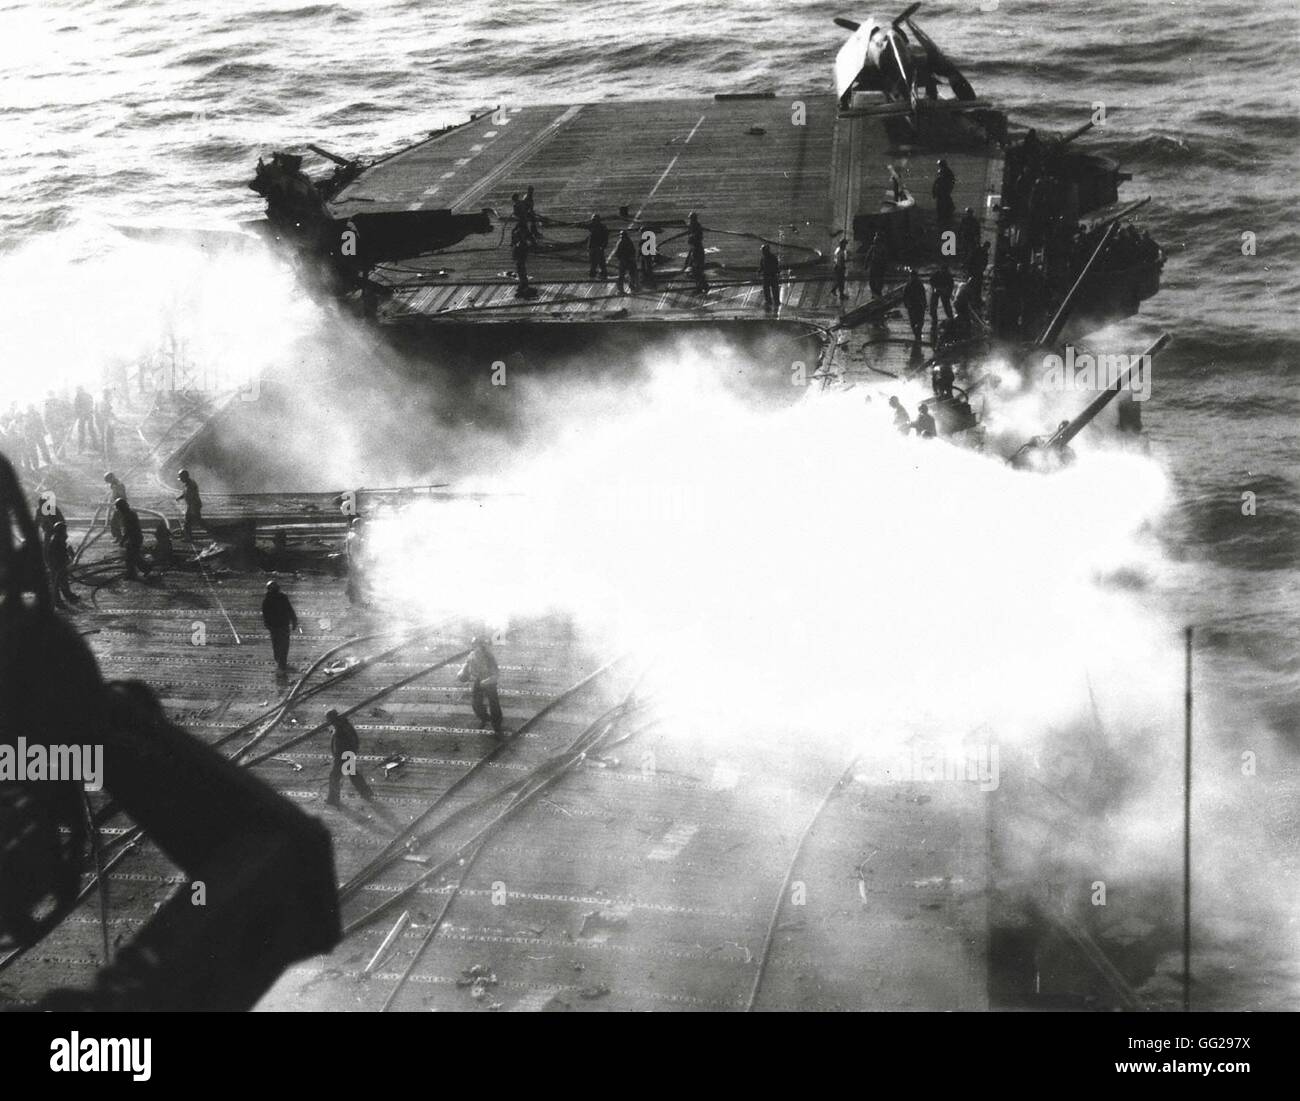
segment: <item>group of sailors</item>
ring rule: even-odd
[[[112,390],[105,389],[98,401],[80,384],[73,393],[49,391],[43,404],[30,403],[23,407],[13,401],[0,419],[0,451],[9,456],[19,470],[35,472],[71,451],[75,439],[78,450],[112,455],[118,421],[114,411]]]
[[[358,795],[378,813],[387,817],[360,768],[361,737],[359,732],[346,713],[330,708],[323,716],[330,729],[331,766],[325,803],[336,808],[340,807],[342,780],[346,776]],[[458,683],[468,684],[472,709],[482,728],[490,726],[495,737],[502,738],[507,734],[499,694],[499,664],[486,635],[473,637],[467,659],[457,674]],[[269,603],[287,654],[289,623],[297,624],[291,605],[274,581],[270,581],[263,614]]]
[[[918,340],[927,308],[938,340],[938,311],[941,305],[949,325],[948,338],[957,339],[970,332],[970,312],[981,299],[991,245],[981,241],[981,227],[972,209],[968,207],[955,222],[956,252],[954,260],[965,279],[959,288],[947,261],[933,272],[930,279],[931,296],[927,298],[924,286],[914,287],[917,275],[909,283],[906,300],[912,325]],[[619,231],[611,251],[611,230],[599,213],[593,213],[584,225],[589,279],[610,279],[612,260],[617,293],[623,296],[655,283],[660,241],[652,240],[650,227],[634,219]],[[532,185],[525,192],[512,194],[511,248],[520,295],[529,297],[528,259],[540,244],[542,219],[537,214]],[[687,248],[682,273],[691,273],[697,293],[707,293],[705,229],[697,212],[691,211],[684,226]],[[781,304],[782,265],[770,242],[760,244],[756,267],[766,310],[778,310]],[[865,249],[862,259],[872,297],[883,296],[885,282],[893,257],[885,233],[877,233]],[[850,249],[848,238],[842,235],[832,252],[832,296],[846,300]],[[952,190],[957,178],[942,159],[934,186],[941,224],[953,223]]]
[[[927,314],[931,325],[931,345],[937,348],[971,337],[982,292],[983,275],[982,266],[987,257],[987,245],[979,247],[974,254],[974,264],[968,261],[963,281],[959,284],[947,262],[940,263],[931,273],[927,282],[918,270],[911,269],[902,294],[902,300],[915,343],[919,344],[923,339]],[[945,317],[941,323],[939,316],[940,309]],[[872,248],[882,248],[878,241]]]
[[[112,470],[103,474],[106,497],[101,507],[104,531],[121,550],[124,575],[127,580],[141,581],[150,576],[155,567],[169,567],[174,560],[170,526],[160,515],[152,530],[155,541],[151,562],[144,552],[144,532],[139,511],[130,504],[125,484]],[[37,498],[33,519],[41,539],[43,558],[54,604],[61,607],[80,601],[71,588],[70,569],[74,555],[69,545],[66,519],[52,491],[44,491]],[[184,502],[182,530],[187,540],[192,540],[195,526],[202,523],[202,503],[198,483],[185,468],[177,473],[181,491],[175,499]]]
[[[593,213],[584,225],[589,279],[610,279],[610,260],[615,262],[617,292],[621,295],[637,292],[643,285],[654,286],[659,260],[658,242],[646,236],[652,232],[647,224],[633,219],[620,230],[612,251],[610,247],[610,229],[598,213]],[[527,271],[529,256],[538,249],[541,241],[543,220],[536,211],[534,187],[530,184],[525,192],[512,194],[511,252],[520,296],[528,297],[532,294]],[[706,275],[704,229],[697,212],[691,211],[684,226],[688,247],[683,271],[692,274],[697,293],[707,293],[710,288]],[[760,268],[766,280],[768,268],[775,264],[775,255],[769,262],[770,248],[765,247],[760,256]]]
[[[1108,225],[1104,222],[1089,226],[1079,223],[1079,208],[1061,140],[1041,141],[1033,129],[1006,151],[1003,208],[1014,215],[1004,247],[1000,249],[996,276],[1004,290],[1000,315],[993,319],[997,330],[1005,334],[1041,328],[1080,275],[1100,243]],[[1134,280],[1141,269],[1156,269],[1163,261],[1160,248],[1147,232],[1126,225],[1117,231],[1097,260],[1102,272]]]
[[[614,279],[619,296],[634,293],[656,284],[656,267],[660,261],[659,244],[648,224],[633,219],[619,232],[611,251],[611,231],[599,213],[593,213],[585,224],[588,278],[610,279],[610,260],[615,264]],[[511,246],[519,295],[527,297],[531,294],[527,271],[529,255],[539,246],[541,220],[536,213],[533,187],[512,195],[513,226],[511,233]],[[696,293],[705,294],[711,289],[706,272],[705,229],[697,212],[691,211],[684,226],[687,249],[681,273],[691,275]],[[781,263],[771,244],[766,242],[760,244],[756,269],[762,289],[764,309],[777,310],[781,304]],[[842,241],[836,252],[837,293],[842,294],[847,261],[847,243]]]
[[[931,409],[932,404],[942,402],[949,418],[946,432],[958,432],[975,424],[975,415],[967,396],[954,388],[952,365],[944,365],[941,371],[937,365],[933,377],[936,402],[920,402],[915,420],[911,417],[897,395],[892,395],[889,400],[889,406],[892,411],[893,425],[903,435],[914,434],[923,439],[935,438],[938,433],[938,427]]]
[[[905,435],[915,432],[918,437],[925,439],[935,438],[937,434],[937,426],[926,402],[920,403],[916,419],[911,418],[897,395],[892,395],[889,400],[889,405],[893,412],[893,422],[896,429]]]

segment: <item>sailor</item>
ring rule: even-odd
[[[897,395],[890,395],[889,404],[893,412],[893,419],[894,427],[901,433],[906,435],[911,427],[911,419]]]
[[[65,522],[65,518],[57,504],[57,500],[53,491],[47,490],[39,494],[33,518],[43,540],[48,540],[55,524]]]
[[[1029,192],[1026,210],[1026,217],[1030,248],[1034,249],[1041,245],[1049,222],[1053,200],[1051,180],[1045,176],[1039,176],[1034,182]]]
[[[918,416],[911,426],[920,438],[934,438],[936,434],[936,424],[929,411],[926,403],[921,403],[918,410]]]
[[[917,271],[913,268],[903,293],[903,300],[914,335],[915,341],[919,343],[922,339],[927,302],[925,288]]]
[[[957,228],[957,242],[958,256],[964,263],[968,263],[979,243],[980,227],[971,207],[966,207]]]
[[[527,272],[527,263],[530,241],[529,233],[525,224],[521,222],[517,222],[512,231],[511,242],[512,255],[516,269],[518,283],[517,288],[517,294],[522,295],[528,290],[529,286]]]
[[[512,212],[515,223],[515,229],[519,231],[521,236],[531,245],[534,238],[533,225],[534,217],[527,202],[519,192],[511,194],[512,206]]]
[[[73,408],[78,436],[78,445],[84,451],[88,432],[92,448],[98,446],[98,440],[94,424],[94,402],[90,395],[83,386],[78,385],[73,401]]]
[[[1032,167],[1036,168],[1039,164],[1042,156],[1042,144],[1038,137],[1036,129],[1030,128],[1025,135],[1020,144],[1020,151],[1025,162]]]
[[[620,295],[628,293],[624,285],[625,276],[633,293],[639,289],[637,269],[637,249],[627,228],[621,230],[615,253],[615,257],[618,263],[617,288]]]
[[[364,532],[362,528],[362,517],[352,517],[344,543],[344,553],[347,572],[346,594],[351,604],[365,603],[364,550]]]
[[[637,250],[638,272],[642,287],[653,287],[656,281],[654,268],[658,260],[655,242],[656,231],[650,231],[642,223],[632,222],[630,232]]]
[[[59,520],[52,525],[50,534],[44,545],[44,559],[52,597],[56,606],[61,607],[68,603],[76,603],[81,599],[71,591],[68,575],[69,559],[68,534],[65,521]]]
[[[106,459],[111,460],[115,440],[116,418],[112,403],[112,393],[110,389],[104,389],[96,414],[103,440]]]
[[[942,263],[938,269],[932,273],[930,280],[930,313],[932,328],[937,331],[938,323],[938,308],[941,303],[947,319],[951,320],[953,316],[952,295],[954,288],[954,280],[946,262]]]
[[[866,253],[865,260],[870,292],[873,298],[882,297],[888,258],[887,242],[882,232],[877,232]]]
[[[346,774],[361,797],[373,803],[375,799],[374,793],[359,770],[359,753],[360,745],[359,734],[349,719],[334,709],[326,710],[325,718],[331,725],[331,743],[332,765],[329,777],[329,786],[326,804],[336,807],[340,805],[340,790],[342,777]]]
[[[535,203],[534,186],[530,183],[526,189],[523,201],[523,207],[530,234],[534,241],[542,235],[538,216],[535,210]]]
[[[178,479],[182,486],[182,491],[174,500],[185,500],[185,510],[183,522],[183,531],[186,539],[192,541],[194,523],[201,522],[202,503],[197,482],[191,476],[187,469],[181,469],[178,473]]]
[[[170,567],[174,560],[174,550],[169,527],[166,521],[160,519],[154,526],[153,531],[155,542],[153,557],[154,564],[163,568]]]
[[[687,224],[688,252],[686,266],[695,277],[697,292],[708,292],[709,285],[705,276],[705,258],[704,231],[696,211],[689,214]]]
[[[142,553],[143,537],[137,512],[128,504],[125,498],[118,498],[114,506],[118,517],[122,534],[121,540],[125,551],[126,578],[134,580],[139,579],[139,572],[147,576],[150,571],[148,566],[144,561]]]
[[[779,273],[779,261],[767,243],[761,245],[758,269],[761,277],[765,307],[771,309],[779,308],[780,304]]]
[[[469,658],[458,674],[458,680],[462,683],[470,683],[472,708],[481,725],[490,724],[497,738],[503,735],[502,714],[498,692],[499,666],[486,637],[476,636],[473,640]]]
[[[103,479],[107,486],[108,506],[108,526],[112,537],[120,546],[123,542],[120,515],[114,507],[117,500],[127,498],[127,493],[124,485],[112,471],[105,473]]]
[[[70,410],[67,402],[51,389],[42,405],[43,417],[54,445],[53,450],[57,451],[60,445],[65,439],[67,430],[71,422]]]
[[[937,161],[937,174],[932,186],[932,194],[935,200],[937,220],[940,226],[946,226],[951,222],[955,209],[951,196],[957,179],[944,158]]]
[[[291,630],[301,631],[295,611],[289,599],[280,589],[277,581],[271,580],[266,583],[266,594],[262,603],[262,618],[271,638],[273,656],[278,668],[277,677],[283,679],[288,670],[287,664]]]
[[[932,388],[935,395],[940,398],[951,398],[953,394],[953,386],[955,379],[955,373],[951,362],[944,361],[934,365],[932,369]]]
[[[46,437],[47,433],[46,423],[41,413],[33,403],[28,405],[25,415],[25,421],[29,437],[33,446],[33,458],[38,462],[42,461],[46,464],[51,464],[52,460]]]
[[[593,213],[588,223],[588,235],[587,246],[589,261],[589,278],[595,279],[598,268],[602,279],[608,279],[606,251],[609,237],[608,229],[598,214]]]
[[[973,290],[971,280],[966,280],[958,288],[954,300],[954,308],[957,318],[964,323],[969,322],[971,312],[974,307]]]
[[[846,295],[846,280],[848,260],[848,245],[847,238],[842,236],[835,247],[833,262],[834,279],[832,294],[843,299]]]

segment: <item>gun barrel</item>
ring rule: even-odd
[[[310,150],[340,166],[346,166],[351,163],[346,159],[331,152],[315,144],[308,143],[307,148]]]
[[[1091,120],[1070,132],[1061,139],[1061,145],[1067,144],[1093,129],[1095,125],[1094,121]]]

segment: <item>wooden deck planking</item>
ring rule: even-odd
[[[894,165],[918,200],[912,223],[912,245],[900,260],[927,268],[939,261],[939,237],[929,194],[935,159],[945,155],[957,175],[956,208],[973,207],[992,235],[988,197],[999,184],[1001,164],[997,150],[944,152],[891,148],[881,115],[839,115],[833,95],[807,94],[748,100],[691,99],[523,107],[510,111],[505,122],[491,114],[374,164],[335,199],[333,213],[449,207],[461,212],[491,207],[498,223],[490,232],[376,276],[400,286],[380,309],[384,321],[435,319],[449,321],[772,320],[764,309],[756,271],[760,241],[774,241],[787,272],[780,320],[833,324],[841,305],[829,292],[829,254],[854,205],[864,210],[886,195],[889,163]],[[611,252],[619,230],[635,218],[660,230],[656,286],[620,297],[612,281],[588,281],[584,225],[598,211],[611,231]],[[535,298],[514,294],[509,239],[511,194],[533,183],[544,236],[527,262]],[[704,225],[711,293],[699,296],[681,270],[686,252],[684,221],[694,209]],[[415,285],[420,270],[448,272],[431,286]],[[804,125],[793,123],[795,100],[806,108]]]

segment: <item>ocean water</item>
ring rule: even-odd
[[[0,265],[10,334],[35,317],[59,318],[59,341],[85,363],[96,359],[96,284],[83,270],[122,246],[113,223],[219,228],[261,215],[261,200],[245,187],[258,154],[311,141],[348,155],[375,155],[495,104],[686,95],[764,87],[791,92],[828,88],[834,54],[845,34],[830,22],[865,10],[799,1],[768,5],[723,2],[470,0],[453,6],[418,1],[222,3],[215,0],[0,1]],[[1291,0],[1132,4],[1120,0],[1019,0],[926,4],[916,18],[960,65],[978,92],[1002,103],[1019,123],[1063,129],[1085,122],[1104,103],[1107,124],[1084,140],[1122,162],[1134,178],[1125,197],[1153,196],[1140,218],[1169,254],[1162,291],[1128,326],[1136,339],[1173,333],[1175,344],[1157,361],[1151,402],[1143,410],[1152,449],[1172,481],[1173,501],[1155,530],[1168,564],[1149,596],[1172,621],[1197,627],[1200,683],[1220,700],[1240,700],[1286,751],[1271,767],[1294,781],[1300,751],[1300,340],[1294,311],[1300,286],[1300,68],[1293,57],[1300,17]],[[43,341],[11,343],[2,384],[17,395],[49,370],[51,320]],[[1293,871],[1299,830],[1293,812],[1263,828]],[[143,275],[133,294],[147,304],[170,277],[165,264]]]

